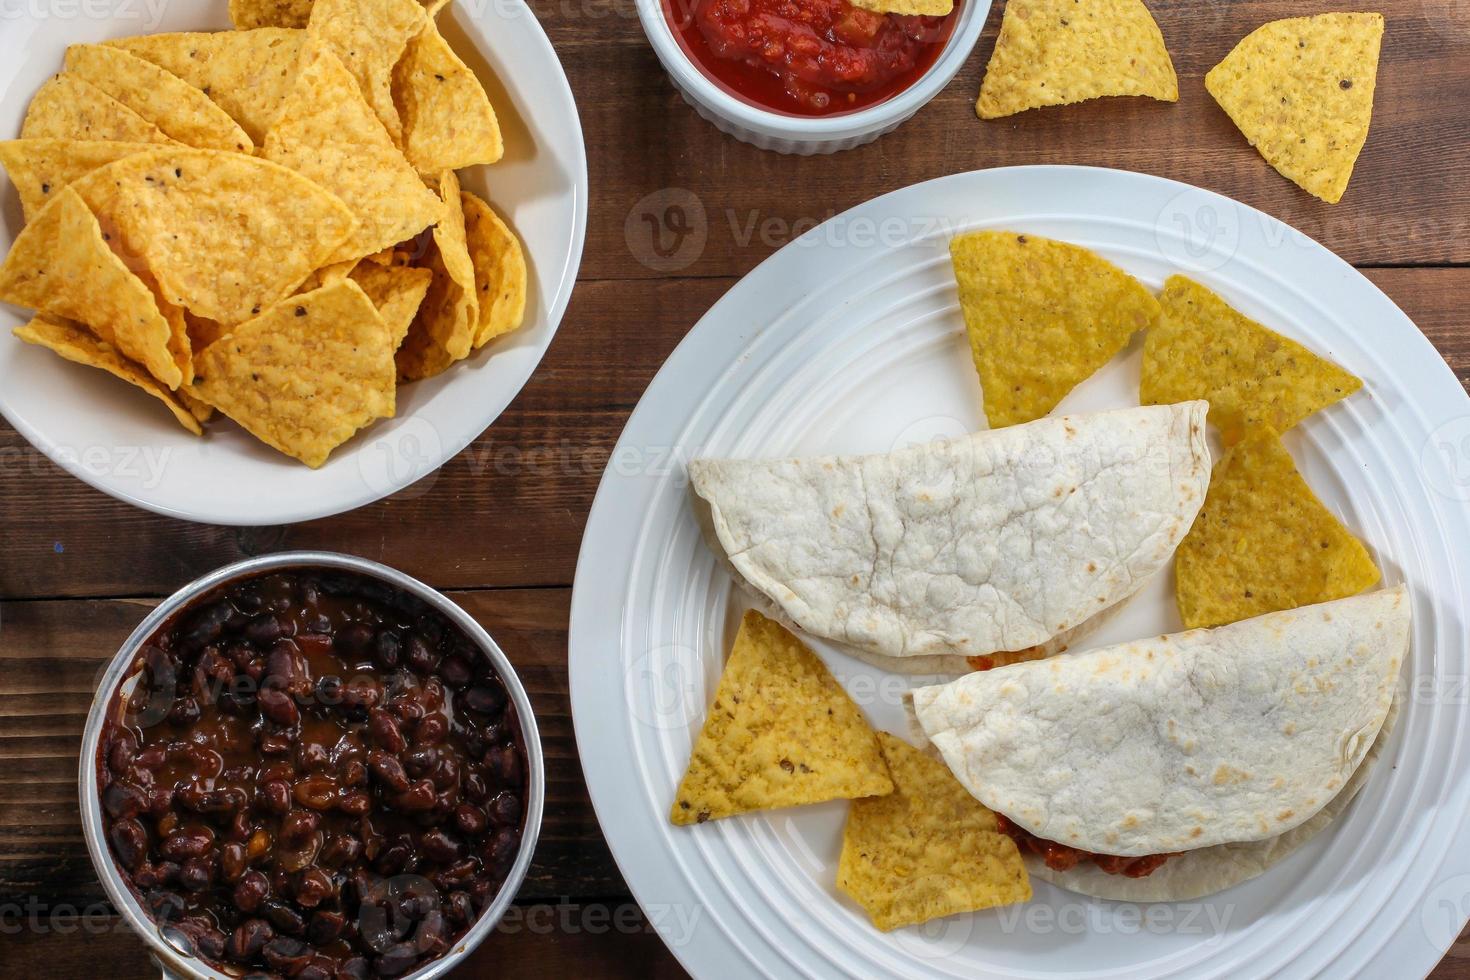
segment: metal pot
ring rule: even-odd
[[[544,766],[538,731],[528,696],[508,659],[487,632],[452,600],[408,575],[378,563],[339,553],[300,551],[258,557],[226,566],[185,586],[153,610],[130,635],[105,671],[89,713],[82,743],[79,778],[80,807],[85,838],[93,865],[111,902],[149,947],[166,977],[236,980],[194,956],[182,934],[159,925],[142,905],[122,877],[105,840],[97,775],[99,742],[109,714],[125,682],[137,673],[135,662],[140,646],[165,622],[205,594],[234,581],[272,571],[325,568],[354,572],[383,582],[423,600],[444,615],[481,649],[501,678],[518,714],[527,765],[528,796],[519,855],[494,901],[448,953],[405,976],[404,980],[427,980],[447,974],[495,928],[515,896],[529,868],[542,820],[545,790]]]

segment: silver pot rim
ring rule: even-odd
[[[87,850],[107,896],[137,935],[144,940],[166,975],[213,980],[238,980],[170,943],[123,879],[104,840],[100,796],[97,783],[98,748],[109,710],[142,645],[163,623],[203,595],[229,582],[269,571],[312,568],[342,569],[382,581],[426,601],[463,631],[490,660],[516,708],[526,756],[528,790],[521,842],[517,857],[495,899],[463,937],[444,954],[401,980],[431,980],[448,972],[478,946],[501,920],[527,875],[543,818],[545,787],[544,761],[539,733],[529,697],[508,658],[483,626],[441,592],[394,568],[356,556],[326,551],[291,551],[255,557],[224,566],[189,583],[164,600],[139,623],[110,662],[97,687],[85,726],[79,765],[79,801]]]

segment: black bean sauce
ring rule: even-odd
[[[336,570],[277,572],[230,585],[197,601],[146,641],[138,657],[138,683],[118,704],[104,731],[97,768],[106,838],[123,876],[155,919],[204,959],[233,974],[272,973],[301,980],[401,975],[448,951],[495,898],[519,851],[525,808],[527,770],[519,723],[504,685],[474,644],[433,607],[377,581]]]

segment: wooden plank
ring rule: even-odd
[[[1263,22],[1306,12],[1288,0],[1226,0],[1206,5],[1180,0],[1151,2],[1179,74],[1181,100],[1172,106],[1143,99],[1108,99],[981,122],[972,109],[1000,22],[1002,4],[995,4],[978,47],[951,85],[904,126],[872,145],[835,156],[803,158],[764,152],[724,136],[680,101],[650,47],[627,0],[535,0],[533,6],[558,48],[579,104],[598,204],[591,217],[582,275],[591,278],[656,277],[670,273],[720,276],[745,273],[802,228],[886,192],[939,176],[983,168],[1031,164],[1093,165],[1146,172],[1216,190],[1274,215],[1333,248],[1353,264],[1470,263],[1470,163],[1461,151],[1470,135],[1470,58],[1466,58],[1463,8],[1447,1],[1392,0],[1374,5],[1387,19],[1372,130],[1343,203],[1333,206],[1317,201],[1274,172],[1250,146],[1203,88],[1203,77],[1240,39]],[[690,191],[698,201],[692,224],[708,234],[704,247],[670,261],[653,259],[652,230],[664,220],[667,197],[644,203],[647,196],[675,189]],[[681,226],[671,216],[662,231],[664,245],[672,252]]]
[[[632,902],[625,899],[608,902],[514,906],[503,921],[450,976],[464,978],[492,976],[502,980],[540,980],[545,977],[575,976],[594,980],[668,980],[687,976]],[[49,980],[93,980],[104,962],[109,980],[158,980],[159,973],[148,950],[121,918],[107,914],[106,909],[42,908],[28,914],[22,905],[19,916],[6,912],[4,970],[8,977],[45,977]]]
[[[82,730],[102,670],[152,603],[134,600],[6,602],[0,611],[0,757],[7,761],[0,769],[0,896],[33,895],[43,902],[91,903],[103,897],[81,835],[75,776]],[[514,664],[534,704],[546,762],[548,793],[538,851],[521,897],[531,899],[625,894],[626,888],[603,841],[583,783],[571,724],[566,675],[566,634],[570,594],[565,588],[458,593],[453,596],[494,635]]]
[[[148,514],[106,497],[56,468],[6,427],[0,426],[0,525],[6,532],[0,555],[0,597],[162,595],[227,562],[255,554],[291,548],[321,548],[351,552],[394,565],[443,589],[571,584],[585,519],[603,469],[628,415],[663,360],[703,312],[733,284],[729,279],[685,279],[633,285],[613,282],[583,283],[567,320],[539,372],[501,420],[441,470],[390,499],[335,518],[289,527],[235,529],[188,524]],[[1442,350],[1463,381],[1470,380],[1470,337],[1463,329],[1462,308],[1470,287],[1470,269],[1388,269],[1368,272]]]

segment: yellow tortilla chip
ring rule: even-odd
[[[259,145],[279,114],[292,85],[306,31],[285,29],[264,28],[256,30],[158,34],[118,39],[106,42],[162,67],[202,91],[235,120],[255,144]]]
[[[982,84],[976,111],[984,119],[998,118],[1036,107],[1074,103],[1105,96],[1146,96],[1171,103],[1178,100],[1177,78],[1159,27],[1141,0],[1009,0],[1005,7],[1000,32]]]
[[[906,16],[948,16],[954,9],[953,0],[853,0],[852,6],[883,14],[889,13]]]
[[[1206,88],[1248,140],[1279,173],[1328,204],[1340,201],[1369,131],[1384,20],[1378,13],[1329,13],[1269,22],[1245,37],[1205,78]]]
[[[38,91],[27,110],[20,135],[24,139],[112,140],[128,142],[169,143],[174,142],[152,123],[90,82],[71,74],[61,74],[47,81]]]
[[[90,173],[71,185],[99,218],[117,228],[121,240],[120,255],[138,258],[155,278],[166,301],[227,325],[245,321],[290,292],[311,270],[321,266],[353,229],[352,215],[338,198],[295,172],[265,160],[234,153],[178,147],[131,155]]]
[[[434,275],[428,268],[387,267],[370,262],[362,262],[349,275],[360,286],[377,308],[389,329],[395,351],[403,342],[422,303]]]
[[[1167,404],[1202,398],[1210,401],[1209,420],[1219,428],[1227,444],[1235,442],[1249,426],[1267,425],[1282,433],[1311,414],[1361,389],[1361,380],[1294,341],[1271,330],[1233,309],[1219,296],[1186,276],[1172,275],[1160,297],[1161,315],[1145,340],[1140,389],[1141,404]]]
[[[392,95],[392,78],[394,67],[403,56],[408,42],[423,30],[428,21],[423,8],[416,0],[317,0],[313,6],[307,32],[331,46],[357,81],[364,97],[397,145],[402,142],[403,128]]]
[[[335,448],[372,420],[394,415],[395,387],[389,331],[369,299],[355,283],[345,279],[314,292],[293,296],[238,327],[199,355],[193,394],[218,409],[267,444],[314,467],[320,467]]]
[[[190,146],[248,153],[255,152],[252,140],[229,115],[200,90],[160,67],[120,48],[89,44],[68,46],[65,58],[66,72],[91,83],[147,120],[169,137]]]
[[[817,657],[786,630],[752,610],[746,613],[702,730],[694,746],[689,767],[680,784],[669,818],[676,825],[688,825],[751,811],[890,793],[894,789],[874,734],[863,715]]]
[[[1214,627],[1276,611],[1343,598],[1361,592],[1378,582],[1380,574],[1367,550],[1317,498],[1298,472],[1277,433],[1265,425],[1251,429],[1215,468],[1204,506],[1177,553],[1177,602],[1186,628]]]
[[[1158,303],[1138,281],[1094,252],[1066,243],[1013,232],[985,231],[959,235],[951,242],[951,254],[959,287],[959,297],[984,393],[984,408],[991,428],[1030,421],[1045,416],[1078,384],[1089,377],[1126,345],[1133,334],[1151,325],[1158,313]]]
[[[173,332],[147,285],[129,270],[104,239],[99,223],[73,188],[65,188],[21,232],[0,269],[0,299],[66,319],[80,321],[127,358],[139,363],[168,388],[176,388],[184,379],[169,344]]]
[[[499,161],[503,154],[503,139],[496,115],[481,82],[449,46],[431,20],[409,44],[393,75],[393,93],[403,124],[402,143],[405,155],[420,172],[429,174]]]
[[[1033,895],[1024,862],[1013,840],[998,830],[994,813],[969,794],[944,765],[889,733],[878,732],[878,739],[895,787],[893,794],[853,800],[849,807],[837,875],[837,887],[863,907],[877,928],[886,931],[958,913],[1027,901]]]
[[[181,425],[197,436],[203,434],[199,422],[174,394],[163,387],[140,366],[120,355],[116,349],[97,338],[79,324],[41,314],[26,325],[15,329],[14,334],[23,341],[50,349],[70,361],[102,369],[148,393],[164,403]]]
[[[492,339],[517,329],[523,321],[526,301],[527,271],[523,250],[516,235],[485,201],[470,192],[462,192],[461,197],[464,213],[468,251],[474,266],[479,315],[478,328],[473,347],[477,350]]]
[[[214,416],[215,410],[212,406],[198,398],[193,392],[192,386],[183,386],[174,393],[180,403],[200,425],[208,423]]]
[[[19,195],[25,220],[30,222],[57,192],[91,171],[129,155],[159,147],[154,143],[135,143],[105,140],[21,139],[0,142],[0,166],[6,170]]]
[[[441,220],[447,208],[437,195],[424,185],[361,96],[357,83],[330,46],[314,38],[306,44],[293,91],[278,121],[265,139],[263,157],[300,173],[340,197],[357,219],[357,226],[328,261],[353,260],[405,240]]]
[[[400,381],[410,381],[423,379],[439,374],[451,364],[468,356],[479,327],[479,312],[475,281],[475,268],[468,251],[465,224],[459,180],[453,171],[446,171],[439,178],[441,199],[447,204],[446,215],[433,230],[434,247],[426,262],[434,277],[418,315],[397,355]]]
[[[216,342],[228,333],[228,328],[216,321],[196,316],[185,309],[184,316],[188,341],[192,349],[196,354]]]
[[[308,24],[314,0],[229,0],[229,12],[231,21],[237,30],[247,30],[259,28],[287,28],[304,29]]]

